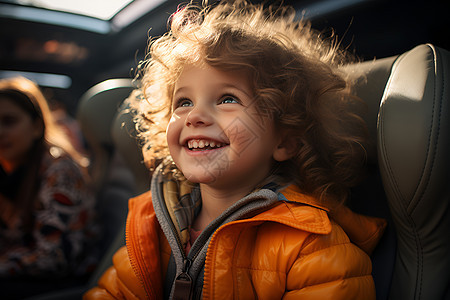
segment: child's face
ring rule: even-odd
[[[175,86],[173,98],[173,113],[167,129],[167,141],[172,158],[187,179],[193,182],[206,184],[219,187],[227,187],[232,188],[247,185],[251,188],[268,176],[274,159],[283,161],[277,153],[280,148],[281,134],[275,132],[272,119],[268,116],[261,116],[257,111],[249,79],[244,72],[224,72],[211,67],[188,66],[182,73]]]

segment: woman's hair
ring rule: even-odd
[[[75,149],[66,133],[55,121],[46,99],[37,84],[30,80],[23,77],[15,77],[11,78],[0,80],[0,95],[13,101],[16,105],[20,107],[31,116],[33,120],[42,120],[42,135],[41,140],[46,142],[49,146],[55,146],[61,149],[68,154],[81,166],[86,166],[86,157]]]
[[[279,184],[295,183],[305,192],[321,198],[342,201],[347,197],[348,188],[354,185],[365,159],[365,123],[354,111],[359,111],[362,101],[351,94],[350,77],[338,68],[351,59],[346,52],[341,50],[334,38],[322,39],[320,33],[313,30],[307,22],[296,20],[295,11],[288,7],[264,7],[260,5],[251,5],[243,1],[228,2],[223,1],[213,7],[209,6],[202,9],[191,4],[182,8],[171,17],[168,32],[163,36],[150,42],[147,60],[141,64],[142,71],[141,88],[132,95],[137,113],[137,125],[146,143],[143,150],[146,161],[152,164],[169,155],[164,133],[170,118],[174,85],[184,66],[191,64],[205,64],[223,71],[243,71],[249,74],[255,96],[254,103],[261,118],[270,117],[276,128],[295,144],[295,154],[293,158],[275,165],[273,176]]]

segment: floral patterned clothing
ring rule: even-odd
[[[34,225],[29,235],[24,233],[21,219],[6,223],[2,220],[0,224],[0,277],[6,278],[23,277],[55,277],[59,278],[70,275],[81,275],[94,267],[96,254],[94,245],[98,235],[98,227],[94,225],[94,215],[95,203],[93,195],[78,165],[69,157],[60,151],[50,148],[49,152],[45,154],[40,171],[41,177],[40,187],[35,204],[33,215],[35,219]],[[2,173],[0,177],[0,181],[6,182],[9,176]],[[0,209],[5,198],[0,199]],[[1,193],[0,197],[5,197],[5,193]],[[10,189],[14,189],[13,183]]]

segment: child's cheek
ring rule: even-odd
[[[177,130],[177,126],[176,126],[179,120],[179,119],[174,113],[171,118],[166,129],[166,138],[170,153],[174,150],[175,145],[178,145],[179,135],[179,131]]]

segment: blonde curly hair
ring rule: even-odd
[[[168,32],[163,36],[150,41],[147,61],[142,62],[141,88],[132,95],[133,105],[137,112],[136,121],[145,145],[143,149],[144,158],[151,166],[169,156],[165,135],[165,131],[171,115],[173,89],[178,77],[187,64],[205,64],[223,71],[245,71],[251,78],[258,111],[262,117],[271,117],[277,129],[286,133],[296,144],[295,156],[290,160],[277,164],[273,174],[279,184],[295,183],[306,193],[325,199],[332,199],[342,202],[347,197],[348,189],[355,184],[366,156],[364,146],[366,138],[364,120],[355,112],[363,102],[351,94],[351,79],[338,68],[348,62],[350,58],[346,52],[340,49],[335,39],[325,39],[306,22],[296,19],[295,11],[288,7],[265,7],[241,1],[229,2],[223,1],[215,6],[200,7],[190,4],[178,10],[170,19]]]

